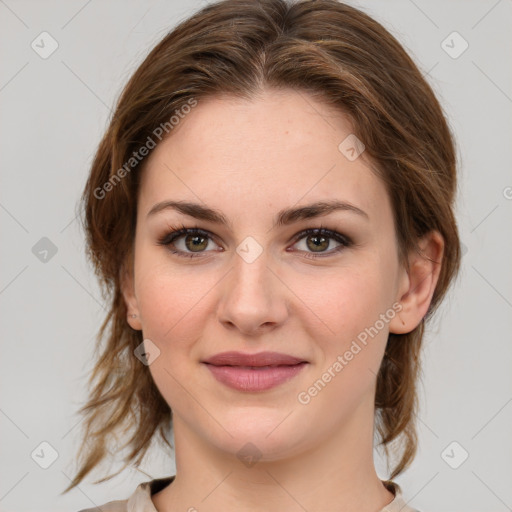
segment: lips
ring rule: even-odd
[[[216,354],[203,362],[215,379],[225,385],[240,392],[263,392],[281,385],[299,375],[308,362],[301,358],[276,352],[263,352],[252,354],[232,351]]]
[[[216,366],[233,366],[249,368],[256,367],[292,366],[301,363],[307,362],[305,359],[281,353],[268,351],[251,354],[233,351],[216,354],[202,362]]]

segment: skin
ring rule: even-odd
[[[409,273],[399,265],[391,204],[383,183],[373,174],[363,156],[350,162],[337,147],[353,130],[346,118],[304,92],[266,90],[250,101],[221,96],[202,100],[149,156],[140,187],[133,263],[123,279],[123,292],[128,310],[128,324],[157,346],[161,354],[148,366],[155,383],[173,412],[177,475],[174,482],[151,498],[158,512],[182,510],[219,511],[312,511],[377,512],[394,499],[376,474],[373,457],[375,379],[383,356],[389,332],[402,333],[413,331],[427,312],[439,274],[444,239],[434,230],[420,242],[424,254],[411,253]],[[234,390],[217,381],[200,361],[228,349],[246,352],[277,351],[304,358],[309,363],[296,377],[268,391],[250,393]],[[308,389],[350,346],[352,341],[398,301],[403,309],[306,405],[299,403],[297,394]],[[271,229],[274,216],[282,209],[328,199],[345,200],[367,212],[369,220],[345,210]],[[212,233],[196,258],[179,257],[157,242],[173,224],[197,227]],[[221,211],[232,222],[232,227],[194,219],[171,209],[147,216],[154,204],[170,199],[196,201]],[[351,237],[355,245],[333,252],[341,244],[331,237],[316,261],[303,254],[318,254],[307,237],[294,238],[302,229],[324,227]],[[250,235],[260,244],[263,253],[249,264],[235,250]],[[248,468],[237,456],[237,452],[250,441],[262,455],[256,464]],[[182,251],[197,254],[184,235],[174,245]]]

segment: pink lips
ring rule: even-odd
[[[299,373],[308,362],[301,358],[275,352],[262,352],[255,354],[247,354],[233,351],[218,354],[203,362],[217,380],[232,388],[243,391],[263,391],[274,387],[287,381]]]

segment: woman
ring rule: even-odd
[[[453,207],[456,185],[455,147],[443,110],[415,64],[392,35],[362,11],[332,0],[287,2],[283,0],[226,0],[207,6],[171,31],[151,52],[126,85],[107,132],[99,146],[83,196],[88,253],[110,297],[110,310],[98,336],[106,340],[90,380],[96,382],[83,412],[86,417],[81,466],[67,493],[115,449],[131,448],[124,462],[139,465],[157,431],[166,445],[173,428],[177,475],[141,483],[129,498],[104,505],[102,510],[170,512],[180,510],[411,511],[394,479],[410,465],[416,452],[416,387],[425,321],[432,316],[460,269],[460,245]],[[388,480],[378,478],[373,459],[374,433],[393,465]],[[121,446],[118,438],[130,436]]]

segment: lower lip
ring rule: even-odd
[[[279,366],[255,369],[237,366],[218,366],[205,364],[217,380],[234,389],[247,392],[268,390],[289,380],[298,374],[308,363],[303,362],[296,365],[286,366]]]

